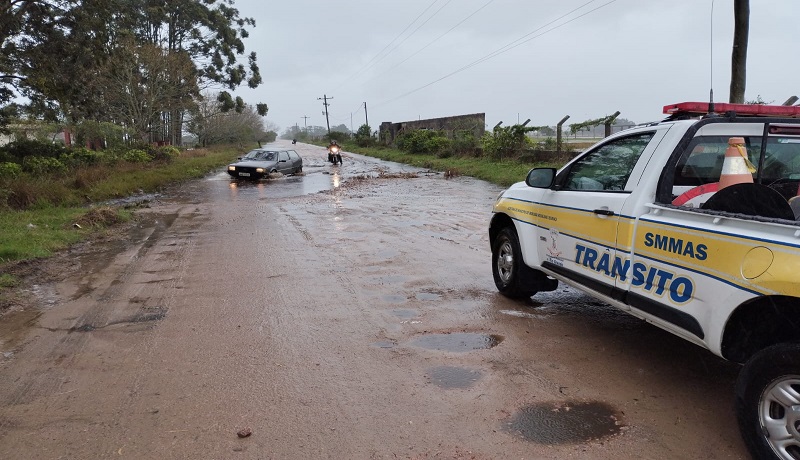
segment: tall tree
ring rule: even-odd
[[[239,56],[245,56],[245,49],[242,39],[250,36],[247,27],[255,27],[254,18],[241,18],[233,0],[205,0],[201,2],[196,0],[120,0],[141,7],[133,10],[140,12],[137,31],[141,39],[164,48],[170,52],[186,52],[195,64],[199,87],[216,84],[233,89],[245,83],[252,88],[257,87],[262,81],[255,53],[247,55],[248,67],[239,61]],[[171,131],[174,140],[179,140],[184,113],[180,107],[175,107],[170,111]]]
[[[749,19],[750,11],[749,0],[734,0],[734,32],[731,63],[732,68],[731,75],[730,94],[729,103],[745,103],[746,71],[747,52],[749,35]]]

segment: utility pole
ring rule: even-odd
[[[304,118],[304,131],[307,131],[307,119],[311,117],[305,116],[304,116],[300,118]]]
[[[326,117],[326,121],[328,136],[330,138],[331,131],[330,130],[329,120],[328,113],[328,109],[329,103],[327,102],[329,99],[333,99],[333,97],[328,98],[325,94],[322,98],[318,98],[318,100],[323,100],[324,112],[323,112]]]
[[[365,121],[366,125],[369,126],[368,119],[367,107],[367,103],[365,102],[364,101],[365,117]]]

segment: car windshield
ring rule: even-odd
[[[254,150],[245,155],[244,159],[250,160],[269,161],[275,161],[278,152],[258,150]]]

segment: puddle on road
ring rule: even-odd
[[[526,440],[540,444],[551,445],[581,443],[600,440],[618,434],[623,426],[617,415],[617,411],[612,407],[602,402],[567,402],[565,403],[543,403],[525,407],[516,413],[506,425],[505,430],[518,435]]]
[[[488,349],[495,347],[504,339],[498,335],[489,335],[473,333],[452,333],[450,334],[430,334],[422,336],[412,341],[411,345],[433,350],[452,352],[466,352],[475,350]]]
[[[481,376],[481,373],[477,371],[463,368],[450,366],[439,366],[428,370],[427,375],[432,383],[439,387],[447,389],[462,389],[471,387]]]
[[[416,299],[422,301],[433,301],[441,299],[441,295],[433,293],[425,292],[418,292],[415,296]]]
[[[402,295],[388,294],[390,295],[386,295],[382,296],[382,300],[385,302],[390,303],[405,303],[407,300],[406,296]]]
[[[403,320],[409,320],[414,319],[419,317],[419,311],[412,309],[395,309],[391,310],[392,315],[393,315]]]

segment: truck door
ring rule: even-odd
[[[626,268],[623,249],[623,257],[617,257],[617,241],[619,232],[630,234],[635,218],[620,213],[638,182],[643,166],[635,167],[648,147],[657,144],[654,139],[660,139],[663,134],[657,136],[657,130],[644,130],[627,136],[615,138],[597,146],[572,162],[558,174],[554,187],[546,192],[542,198],[538,247],[542,267],[557,275],[570,279],[579,284],[604,295],[611,296],[614,290],[617,278],[624,275]],[[633,176],[634,169],[639,172]]]

